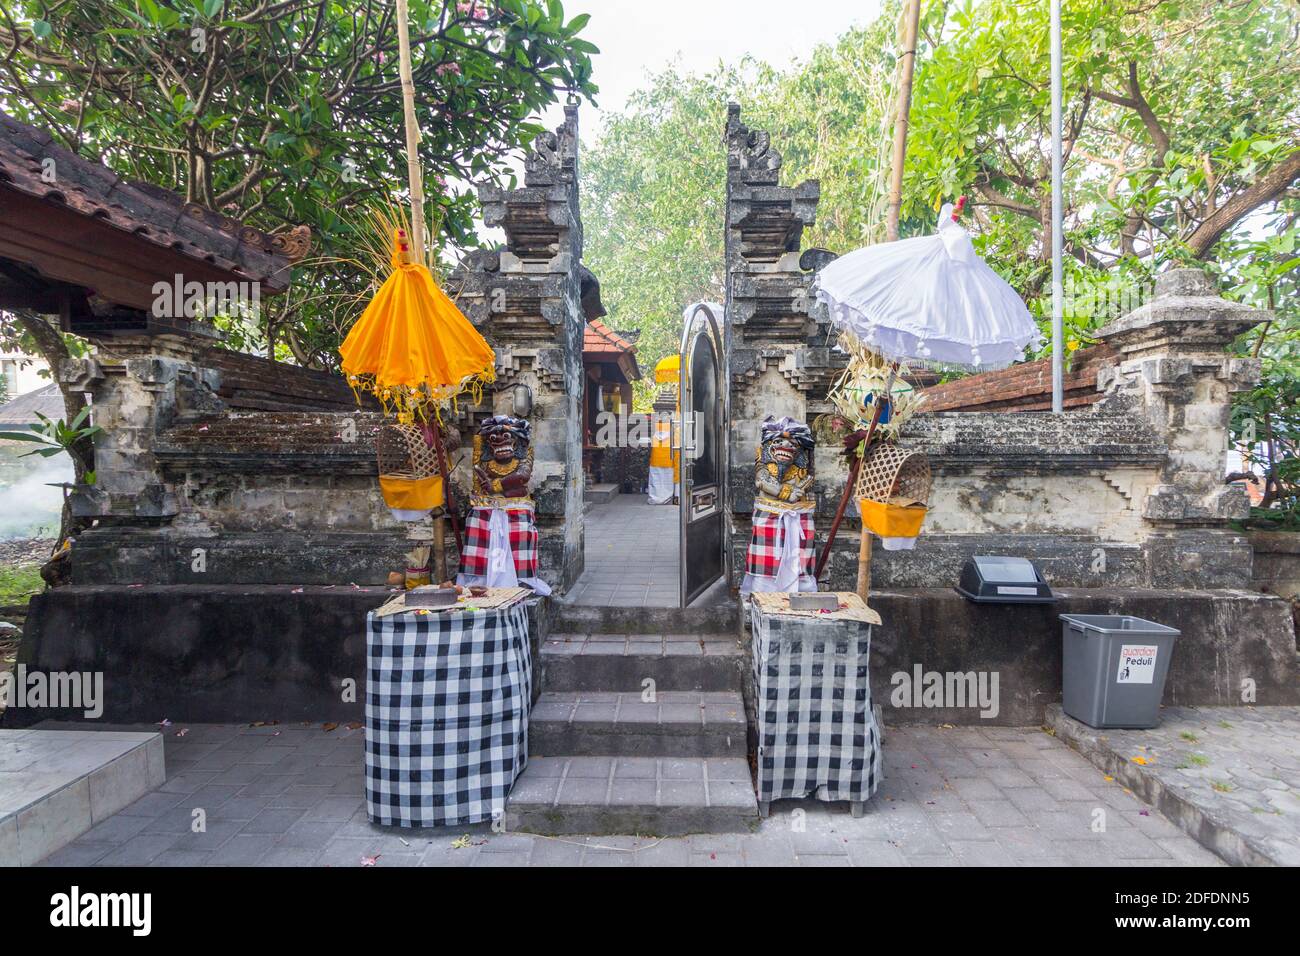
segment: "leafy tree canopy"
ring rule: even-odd
[[[394,3],[386,0],[20,0],[0,5],[0,109],[52,132],[72,150],[106,163],[125,176],[176,189],[185,197],[272,232],[304,223],[312,228],[321,257],[297,271],[294,295],[269,319],[303,362],[332,365],[340,334],[355,315],[355,298],[369,278],[350,261],[357,230],[369,228],[365,208],[399,201],[405,178]],[[579,36],[589,17],[567,17],[559,0],[411,0],[413,69],[421,134],[420,153],[435,217],[452,243],[471,242],[477,203],[471,190],[453,184],[509,177],[506,159],[528,145],[542,129],[532,118],[563,95],[592,95],[591,56],[597,49]]]

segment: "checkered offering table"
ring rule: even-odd
[[[483,822],[502,815],[513,783],[526,766],[532,678],[527,611],[522,599],[499,607],[422,612],[384,607],[367,618],[367,658],[365,787],[368,818],[378,824],[412,827],[448,826]]]
[[[757,783],[760,812],[766,817],[772,800],[811,797],[826,801],[850,801],[854,816],[859,816],[882,780],[881,733],[873,710],[869,679],[871,628],[881,620],[855,593],[839,593],[840,610],[828,613],[789,610],[789,595],[782,593],[755,593],[751,600],[753,667],[758,733]]]

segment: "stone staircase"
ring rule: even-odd
[[[530,718],[530,765],[514,786],[507,812],[508,829],[547,834],[614,834],[679,835],[698,832],[741,832],[757,826],[758,812],[747,756],[747,726],[741,690],[749,664],[739,641],[736,608],[610,608],[561,605],[541,650],[537,676],[542,691]]]

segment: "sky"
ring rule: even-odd
[[[618,111],[646,77],[677,58],[687,72],[708,72],[721,62],[734,63],[747,55],[779,67],[804,56],[818,43],[832,41],[852,25],[872,22],[880,10],[880,0],[819,0],[806,6],[789,0],[569,0],[565,4],[566,18],[589,12],[591,20],[580,36],[600,48],[601,53],[593,57],[594,81],[600,88],[597,110],[585,103],[579,117],[584,139],[599,131],[601,111]],[[562,121],[562,109],[555,107],[546,116],[547,127],[554,128]]]

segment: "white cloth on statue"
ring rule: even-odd
[[[489,523],[489,547],[487,581],[487,587],[508,588],[519,586],[516,572],[513,553],[510,542],[510,527],[508,515],[503,509],[493,508]]]
[[[917,541],[917,537],[881,537],[882,546],[883,550],[890,551],[913,550]]]
[[[390,512],[395,520],[403,522],[413,522],[422,520],[430,515],[432,509],[401,509],[389,508]]]
[[[818,588],[815,577],[802,573],[802,550],[805,534],[802,518],[812,507],[776,510],[763,508],[758,504],[758,509],[777,514],[780,528],[781,551],[775,576],[745,573],[739,592],[742,596],[755,592],[816,592]]]
[[[673,469],[651,467],[649,471],[648,488],[648,503],[655,505],[661,505],[671,503],[673,497],[678,493],[677,488],[673,481]]]
[[[775,580],[775,590],[781,592],[795,591],[799,589],[801,549],[803,540],[803,528],[800,511],[783,511],[780,517],[782,533],[782,550]]]

